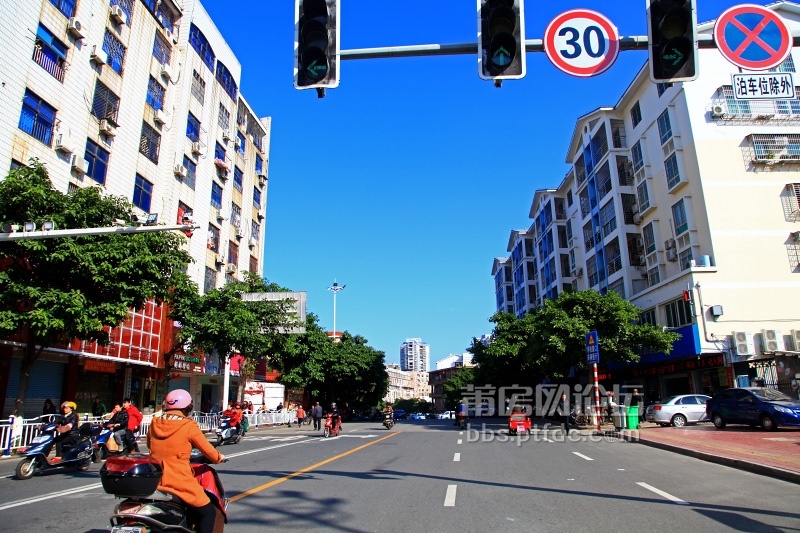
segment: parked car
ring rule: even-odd
[[[423,420],[426,418],[424,414],[420,413],[412,413],[409,417],[413,420]]]
[[[791,426],[800,427],[800,400],[793,399],[778,390],[762,387],[748,387],[744,388],[731,388],[724,390],[717,394],[707,402],[706,411],[716,428],[723,429],[728,423],[735,424],[747,424],[754,427],[759,425],[766,430],[774,430],[781,426]]]
[[[453,411],[446,411],[437,415],[437,419],[455,419],[455,412]]]
[[[654,422],[662,426],[671,425],[675,427],[682,427],[689,423],[695,423],[709,420],[706,413],[706,403],[711,397],[704,395],[698,395],[690,394],[688,395],[679,395],[668,397],[664,401],[647,406],[645,413],[645,419],[650,422]]]
[[[393,414],[394,420],[405,420],[407,417],[406,412],[402,409],[397,409],[393,411]]]

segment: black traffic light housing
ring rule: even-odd
[[[296,89],[321,88],[336,88],[339,83],[340,40],[339,36],[340,0],[295,0],[295,61],[294,82]]]
[[[695,0],[650,0],[647,12],[648,26],[650,78],[655,83],[690,81],[696,79],[698,75],[697,61],[698,53]]]
[[[524,30],[524,0],[477,0],[478,20],[478,54],[479,76],[483,79],[518,79],[524,77],[526,70],[525,56],[526,57]]]

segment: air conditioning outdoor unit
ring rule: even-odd
[[[75,39],[78,40],[84,38],[84,34],[82,24],[77,18],[73,17],[68,20],[67,32]]]
[[[160,75],[168,81],[170,81],[174,79],[174,75],[172,70],[168,64],[162,64],[161,69]]]
[[[71,155],[71,168],[82,175],[87,173],[89,169],[89,162],[82,157],[78,155]]]
[[[234,147],[237,151],[238,150],[241,148],[241,140],[237,137],[234,142]]]
[[[791,233],[791,239],[795,242],[800,242],[800,230],[799,230]]]
[[[225,268],[226,272],[229,273],[236,273],[237,269],[237,265],[232,263],[228,263]]]
[[[258,245],[258,241],[255,237],[251,237],[249,241],[249,245],[252,249],[252,247],[256,247]]]
[[[674,238],[670,238],[665,241],[665,249],[669,250],[675,248],[676,244],[676,242]]]
[[[640,224],[642,220],[642,217],[637,213],[636,212],[633,216],[633,220],[634,224]]]
[[[192,153],[194,154],[198,154],[202,153],[202,147],[200,143],[198,142],[193,142],[191,148]]]
[[[723,116],[725,112],[725,108],[721,105],[716,105],[712,107],[711,112],[711,116],[716,118],[721,117]]]
[[[127,20],[127,16],[122,8],[118,5],[113,5],[115,6],[111,6],[110,13],[110,18],[114,23],[119,25],[126,24]]]
[[[791,331],[791,335],[793,340],[794,346],[794,350],[796,351],[800,351],[800,329],[794,329],[792,330]]]
[[[168,29],[164,29],[166,39],[173,44],[177,44],[178,40],[178,36],[177,32],[174,32]]]
[[[755,355],[755,347],[752,333],[747,331],[733,331],[733,338],[737,353],[741,356],[748,356]]]
[[[153,119],[155,123],[160,124],[165,124],[167,121],[167,119],[165,111],[160,109],[156,109],[154,113]]]
[[[219,221],[223,221],[228,218],[226,213],[225,213],[221,210],[217,210],[216,215],[217,220]]]
[[[576,271],[576,277],[580,278],[583,277],[584,271],[583,273],[583,268],[577,268]]]
[[[641,266],[646,266],[646,256],[644,255],[640,255],[637,257],[638,261],[638,265]]]
[[[259,210],[257,214],[257,216],[259,220],[263,220],[265,217],[263,210]]]
[[[230,141],[232,137],[231,134],[232,133],[228,130],[224,130],[222,133],[222,137],[225,142]]]
[[[102,119],[99,124],[99,132],[109,137],[112,137],[116,135],[116,129],[114,125],[107,119]]]
[[[214,262],[215,260],[215,264],[224,264],[225,262],[224,257],[220,254],[216,254],[215,257]]]
[[[75,150],[70,137],[69,133],[58,133],[55,137],[55,141],[54,146],[55,150],[65,153],[71,153]]]
[[[780,330],[766,329],[762,329],[762,351],[774,352],[779,351],[784,351],[785,347],[782,333]]]
[[[187,170],[185,166],[181,164],[176,164],[174,167],[174,174],[182,178],[186,176],[186,174]]]
[[[666,252],[666,257],[668,261],[672,262],[676,262],[678,258],[677,252],[673,249],[668,249]]]
[[[265,186],[267,182],[267,178],[265,174],[259,174],[258,177],[259,186],[263,187]]]
[[[100,45],[93,45],[91,51],[90,56],[90,60],[94,61],[97,65],[103,65],[107,64],[108,60],[107,55]]]
[[[244,238],[245,234],[244,228],[238,227],[236,231],[236,237],[240,239],[243,238]]]

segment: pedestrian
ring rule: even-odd
[[[99,396],[94,398],[92,409],[92,413],[93,417],[101,417],[106,414],[107,410],[105,405]]]
[[[139,431],[143,416],[136,406],[132,404],[131,398],[125,398],[123,401],[123,409],[128,413],[128,419],[127,430],[125,434],[125,443],[130,453],[139,451],[135,436],[134,434]]]
[[[43,408],[43,415],[57,414],[57,412],[56,408],[52,402],[49,398],[45,400]]]
[[[297,412],[297,416],[298,428],[300,428],[305,417],[305,412],[302,406],[298,406]]]
[[[559,402],[556,408],[556,412],[560,418],[562,429],[564,433],[568,433],[569,429],[569,411],[567,395],[563,393]]]
[[[639,422],[644,422],[643,396],[639,393],[638,389],[634,388],[631,397],[630,408],[636,408],[638,416]]]
[[[321,420],[323,416],[323,409],[318,400],[312,409],[312,415],[314,426],[314,430],[321,430]]]

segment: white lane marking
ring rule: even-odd
[[[277,445],[245,451],[229,454],[224,454],[228,459],[251,454],[280,448],[293,445],[306,443],[311,442],[324,440],[324,438],[317,439],[311,439],[300,441],[295,441]]]
[[[460,460],[460,453],[455,453],[454,456],[453,461],[455,462],[459,462]]]
[[[589,457],[578,452],[574,452],[572,453],[588,461],[593,461],[593,459]]]
[[[637,482],[636,484],[661,496],[679,505],[688,505],[688,502],[682,500],[668,493],[654,487],[646,483],[642,482]]]
[[[463,443],[463,439],[458,439],[457,442],[458,445],[461,445]]]
[[[457,485],[448,485],[445,497],[444,503],[444,507],[454,507],[455,505],[456,493]]]
[[[39,502],[47,500],[90,490],[98,489],[102,487],[102,483],[97,483],[78,488],[54,493],[49,493],[46,495],[38,497],[30,498],[13,502],[0,506],[0,511],[20,506]]]

